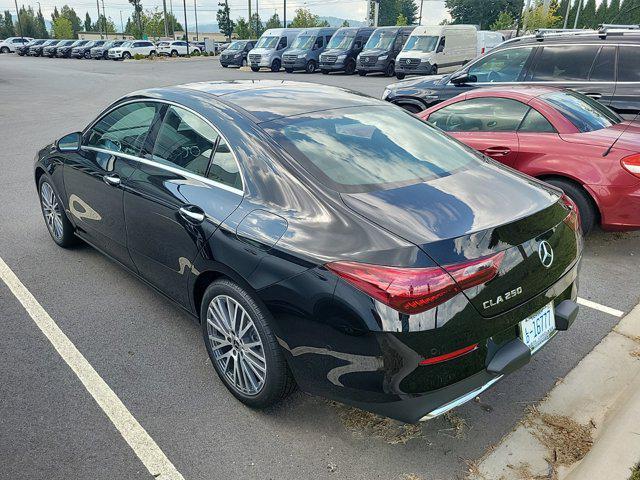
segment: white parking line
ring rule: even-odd
[[[122,402],[95,370],[8,266],[0,257],[0,277],[23,306],[30,316],[85,387],[151,474],[161,480],[185,480],[155,442],[128,410]]]
[[[623,316],[625,312],[603,305],[599,304],[583,298],[578,297],[577,303],[585,306],[611,315],[619,318]]]

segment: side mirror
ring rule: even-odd
[[[74,132],[63,137],[56,141],[56,148],[61,152],[71,152],[78,151],[80,148],[82,138],[82,134],[79,132]]]
[[[469,83],[477,82],[477,78],[475,75],[471,75],[466,71],[460,71],[453,74],[450,79],[451,83],[458,85]]]

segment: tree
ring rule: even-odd
[[[607,15],[608,9],[607,0],[602,0],[596,11],[595,15],[596,25],[594,26],[598,26],[602,24],[607,23]]]
[[[13,19],[11,14],[9,10],[5,10],[3,19],[0,25],[0,37],[5,38],[15,36],[15,31],[13,23]]]
[[[378,19],[378,26],[384,26],[395,25],[398,17],[398,12],[397,8],[398,4],[397,0],[380,0],[379,4]]]
[[[35,38],[49,38],[49,34],[47,30],[44,18],[41,11],[39,10],[36,16],[35,27]]]
[[[250,39],[252,32],[246,19],[241,17],[236,20],[234,32],[235,32],[239,39]]]
[[[582,26],[584,28],[593,28],[597,27],[596,16],[596,4],[595,0],[587,0],[584,6],[579,19],[579,23],[578,27]]]
[[[36,37],[37,30],[36,25],[36,20],[34,11],[32,7],[30,6],[26,8],[23,5],[19,10],[19,21],[15,23],[17,27],[16,31],[16,35],[31,37]]]
[[[307,9],[303,8],[295,9],[295,15],[293,19],[289,25],[290,28],[312,28],[318,26],[320,22],[319,16],[313,14]]]
[[[258,13],[254,12],[251,16],[250,20],[249,25],[251,32],[251,36],[254,38],[259,38],[264,31],[264,26],[262,22]]]
[[[142,5],[141,0],[128,0],[130,4],[134,7],[133,19],[136,25],[138,34],[137,38],[141,38],[144,30],[142,15],[143,17],[143,9]]]
[[[399,26],[407,26],[408,24],[407,17],[400,13],[397,18],[396,25]]]
[[[52,28],[52,33],[55,38],[60,39],[66,39],[73,38],[74,35],[72,23],[67,17],[60,15],[53,21]]]
[[[91,27],[91,31],[101,32],[105,32],[105,25],[106,27],[106,35],[112,35],[117,34],[115,24],[110,17],[105,20],[105,15],[101,14],[94,24]],[[164,35],[164,29],[163,32]]]
[[[416,23],[418,19],[418,7],[415,0],[397,0],[397,7],[398,17],[401,13],[407,20],[407,25],[410,25]]]
[[[59,16],[66,17],[70,22],[72,26],[72,32],[73,32],[72,36],[66,38],[77,38],[77,33],[82,30],[82,22],[76,13],[75,10],[67,5],[65,5],[61,8]]]
[[[556,14],[557,5],[549,5],[549,7],[545,7],[543,0],[536,0],[525,13],[523,25],[526,30],[531,31],[542,28],[550,28],[556,25],[560,18]]]
[[[268,20],[265,25],[266,30],[267,29],[276,28],[280,28],[282,27],[282,23],[277,13],[274,13]]]
[[[344,27],[349,27],[350,25],[348,21],[346,20],[344,20],[341,26]]]
[[[220,32],[222,32],[229,40],[233,31],[235,26],[233,22],[230,17],[230,10],[227,2],[225,2],[224,6],[218,10],[216,17]]]
[[[514,18],[518,18],[523,7],[523,0],[493,0],[489,1],[467,0],[445,0],[445,4],[451,15],[453,24],[478,24],[482,30],[493,24],[501,13],[506,11],[511,14]]]
[[[605,22],[603,23],[611,23],[617,20],[617,18],[620,12],[620,0],[611,0],[608,7]]]
[[[85,16],[84,26],[84,30],[88,32],[88,31],[92,31],[93,26],[91,18],[88,12],[87,12]]]
[[[490,27],[491,30],[507,30],[512,29],[515,25],[516,21],[512,14],[507,11],[505,11],[500,13],[500,14],[494,23]]]

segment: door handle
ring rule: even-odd
[[[112,174],[114,175],[104,175],[103,178],[104,182],[109,185],[114,186],[118,186],[121,184],[121,180],[119,176],[116,174]]]
[[[602,97],[602,95],[601,93],[593,92],[579,92],[593,99],[598,100]]]
[[[191,223],[198,224],[203,222],[205,218],[205,214],[199,207],[191,205],[191,206],[180,207],[179,211],[180,215],[187,221]]]
[[[505,156],[511,153],[511,150],[507,147],[489,147],[482,152],[486,154],[487,155],[493,157],[498,157]]]

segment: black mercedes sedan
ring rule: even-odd
[[[407,422],[430,419],[466,402],[524,364],[559,331],[569,329],[577,314],[577,275],[583,247],[577,208],[555,188],[502,166],[454,140],[399,107],[342,89],[307,83],[272,81],[238,81],[201,83],[139,91],[115,101],[82,131],[67,135],[38,151],[34,174],[44,218],[53,241],[68,248],[81,238],[184,308],[200,322],[204,341],[216,372],[233,395],[249,406],[264,407],[281,400],[296,387]]]

